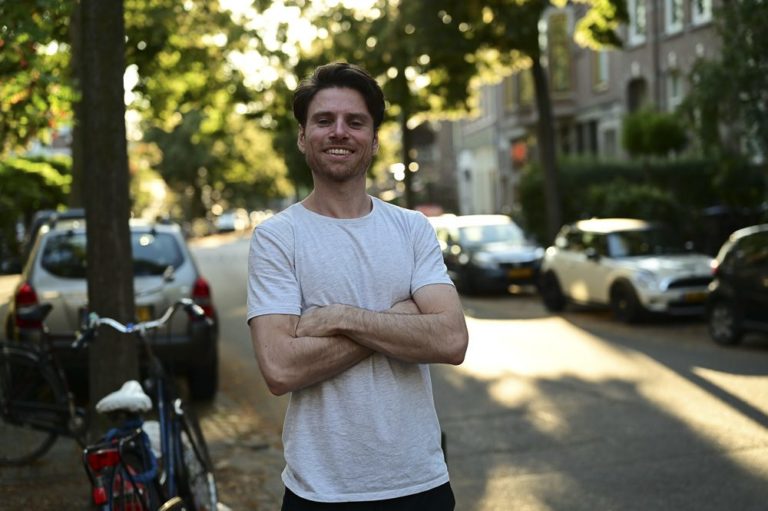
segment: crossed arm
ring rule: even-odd
[[[261,371],[271,392],[279,395],[306,387],[340,374],[376,352],[410,363],[447,363],[457,365],[462,363],[468,342],[468,336],[461,303],[453,286],[441,284],[422,286],[411,299],[401,302],[384,312],[376,312],[345,305],[331,305],[310,310],[302,316],[282,315],[268,315],[255,317],[250,322],[251,339]]]

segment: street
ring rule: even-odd
[[[432,370],[437,407],[447,439],[448,459],[458,510],[696,510],[766,510],[768,490],[768,338],[752,337],[736,349],[721,348],[709,340],[703,320],[653,320],[635,327],[616,323],[603,311],[571,308],[561,316],[548,315],[535,294],[495,297],[463,298],[470,332],[470,346],[463,366],[434,366]],[[222,339],[224,351],[239,354],[241,371],[251,376],[256,372],[244,319],[246,237],[218,247],[213,237],[196,245],[195,252],[204,273],[211,279],[224,322]],[[276,425],[281,419],[285,399],[270,397],[261,381],[253,381],[240,394]]]
[[[725,349],[711,342],[701,319],[654,320],[631,326],[617,323],[604,311],[570,307],[563,315],[548,315],[534,293],[463,298],[470,334],[470,346],[462,366],[432,366],[434,393],[442,427],[447,436],[447,457],[459,511],[715,510],[764,511],[768,503],[768,337],[750,337],[738,348]],[[279,432],[288,397],[277,398],[269,394],[258,373],[244,319],[248,236],[214,236],[193,241],[191,245],[203,274],[210,280],[221,323],[221,390],[213,404],[201,410],[203,424],[217,467],[222,501],[234,510],[278,510],[281,466]],[[62,439],[56,448],[72,450],[72,442]]]

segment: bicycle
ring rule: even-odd
[[[71,390],[65,373],[44,327],[38,340],[25,342],[7,341],[0,342],[0,431],[3,437],[14,441],[0,442],[0,466],[13,466],[27,464],[43,456],[52,447],[59,436],[72,437],[82,448],[85,444],[85,436],[87,429],[87,415],[85,409],[76,405],[74,394]],[[39,304],[17,312],[21,320],[41,324],[52,309],[52,304]],[[82,344],[72,346],[78,349]]]
[[[103,398],[96,406],[97,412],[120,416],[120,425],[110,431],[95,444],[87,446],[83,452],[83,463],[91,484],[93,504],[102,511],[184,509],[192,511],[212,511],[217,509],[218,501],[213,465],[198,421],[179,396],[173,381],[155,354],[145,335],[146,331],[158,328],[166,324],[177,310],[182,308],[193,317],[201,321],[209,321],[201,308],[189,299],[182,299],[170,306],[160,318],[144,322],[123,324],[114,319],[91,313],[79,334],[76,342],[87,342],[94,337],[99,326],[106,325],[122,333],[135,335],[143,348],[148,374],[144,387],[153,395],[152,400],[135,380],[126,382],[121,389]],[[145,421],[143,417],[152,407],[153,402],[157,408],[154,421]]]

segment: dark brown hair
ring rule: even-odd
[[[299,85],[294,94],[293,105],[294,116],[301,126],[305,128],[309,105],[316,94],[321,90],[332,87],[349,88],[357,91],[362,95],[370,115],[373,119],[374,129],[377,131],[383,120],[385,107],[385,102],[382,89],[373,77],[363,69],[353,64],[340,62],[319,66],[310,77],[303,80]]]

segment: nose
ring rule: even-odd
[[[347,135],[347,126],[346,122],[342,119],[337,119],[333,125],[333,127],[331,135],[336,138],[345,138]]]

